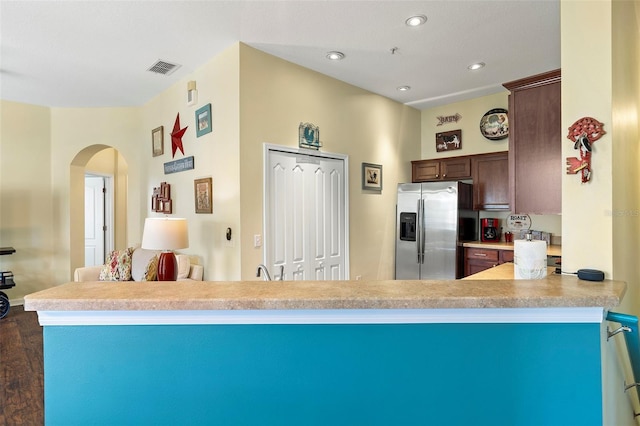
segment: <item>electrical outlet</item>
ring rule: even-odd
[[[360,275],[358,275],[354,278],[357,280],[361,280],[362,278],[362,276]]]
[[[262,246],[262,236],[259,234],[255,234],[254,237],[254,248],[258,248]]]

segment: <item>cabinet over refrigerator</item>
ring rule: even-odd
[[[472,210],[472,185],[460,182],[426,182],[398,184],[397,205],[396,248],[395,279],[454,279],[461,278],[463,274],[463,265],[462,242],[477,239],[477,223],[478,213]]]

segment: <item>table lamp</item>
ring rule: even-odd
[[[142,242],[142,248],[152,250],[163,250],[159,257],[157,276],[157,281],[176,281],[178,271],[176,258],[172,250],[187,248],[189,245],[187,223],[186,219],[182,218],[146,218],[144,226]]]

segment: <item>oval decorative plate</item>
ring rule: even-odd
[[[497,108],[489,111],[480,119],[480,131],[485,138],[492,140],[500,140],[508,137],[509,130],[508,123],[508,117],[507,110],[501,108]]]

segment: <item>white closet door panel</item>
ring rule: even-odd
[[[289,192],[287,189],[287,171],[281,162],[272,166],[272,187],[271,208],[272,216],[271,216],[273,232],[275,236],[282,236],[273,239],[272,246],[273,244],[272,253],[273,264],[281,264],[286,262],[286,239],[283,237],[287,235],[287,207],[289,203],[287,199]]]
[[[312,242],[314,249],[314,258],[321,261],[326,255],[326,241],[325,237],[326,227],[326,218],[324,213],[325,207],[325,200],[326,174],[319,166],[314,172],[313,187],[310,189],[313,194],[314,203],[309,212],[312,222],[313,233],[312,238]]]
[[[345,245],[344,240],[344,213],[345,209],[343,188],[344,182],[343,162],[336,160],[327,159],[323,161],[323,168],[326,175],[323,198],[323,204],[322,208],[324,219],[323,245],[327,249],[322,258],[324,279],[345,279],[344,262],[344,249]]]
[[[291,192],[292,199],[288,209],[293,213],[290,220],[292,227],[291,232],[291,240],[293,252],[292,259],[295,262],[304,262],[306,258],[306,244],[307,231],[306,227],[307,213],[309,206],[306,205],[305,192],[306,182],[304,169],[300,165],[296,165],[290,174]]]
[[[330,218],[328,234],[330,239],[331,256],[340,256],[343,254],[344,244],[343,231],[344,233],[344,198],[342,193],[343,177],[339,170],[331,170],[330,181],[330,188],[328,208],[328,217]]]
[[[284,279],[302,280],[311,279],[321,280],[345,278],[345,240],[345,225],[346,207],[344,198],[345,190],[339,186],[346,184],[344,180],[344,160],[301,153],[274,151],[268,151],[269,172],[266,199],[269,211],[265,212],[268,240],[265,240],[265,257],[272,277],[279,275],[280,265],[284,265]]]

